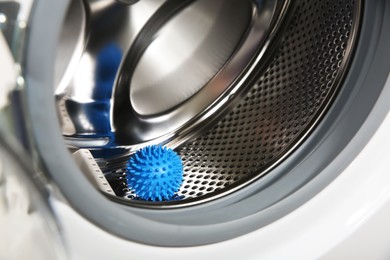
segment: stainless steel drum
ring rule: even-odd
[[[84,148],[89,149],[116,196],[123,198],[122,202],[147,207],[188,206],[211,200],[232,192],[262,177],[292,152],[316,126],[334,99],[349,63],[359,22],[360,2],[303,2],[292,5],[287,1],[222,1],[146,1],[126,6],[114,2],[98,9],[98,3],[73,1],[65,20],[56,63],[62,72],[56,91],[56,99],[63,135],[70,148],[75,149]],[[129,154],[148,144],[163,144],[175,148],[179,152],[184,163],[184,184],[173,200],[156,203],[139,200],[125,182],[125,165]],[[114,14],[115,19],[108,20],[103,17]]]

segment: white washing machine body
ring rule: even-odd
[[[277,70],[278,58],[277,46],[291,55],[288,60],[300,55],[308,57],[297,42],[310,31],[300,34],[291,29],[288,25],[298,26],[296,20],[313,9],[320,10],[333,5],[329,0],[321,7],[301,1],[269,1],[264,7],[262,1],[248,1],[256,17],[269,18],[261,8],[273,7],[278,19],[266,19],[269,23],[262,32],[269,41],[250,37],[256,26],[249,27],[241,46],[254,42],[261,45],[256,61],[241,59],[240,53],[247,49],[237,47],[213,79],[227,80],[229,86],[216,96],[219,106],[212,103],[189,103],[189,107],[206,113],[188,118],[181,125],[182,113],[187,107],[177,102],[169,108],[177,110],[175,116],[164,114],[169,120],[154,124],[159,117],[147,116],[143,125],[138,114],[122,124],[114,120],[118,107],[112,107],[110,127],[127,129],[131,128],[130,134],[118,129],[118,139],[113,142],[103,133],[93,139],[86,138],[92,132],[75,119],[87,114],[87,110],[67,109],[66,114],[76,110],[72,127],[67,126],[59,104],[73,98],[73,107],[86,109],[77,98],[86,97],[90,104],[96,96],[80,88],[71,89],[72,96],[63,99],[64,85],[57,75],[58,48],[63,40],[61,35],[75,31],[78,38],[95,39],[88,28],[99,23],[105,9],[134,5],[146,14],[131,13],[140,24],[132,23],[136,27],[133,45],[121,59],[115,80],[116,88],[112,96],[116,103],[121,98],[114,95],[131,96],[124,104],[128,106],[136,97],[126,90],[128,68],[142,75],[145,71],[129,58],[136,57],[146,64],[151,56],[157,63],[165,60],[149,54],[155,36],[168,32],[168,38],[177,36],[169,28],[171,20],[177,18],[172,28],[178,28],[185,25],[177,13],[194,3],[205,13],[220,6],[222,24],[228,22],[232,9],[224,6],[224,2],[190,1],[47,1],[0,1],[0,17],[0,39],[1,67],[4,74],[0,80],[1,142],[12,156],[22,147],[26,150],[26,161],[19,161],[24,168],[31,166],[34,172],[27,172],[49,203],[69,259],[177,259],[390,259],[390,224],[390,137],[390,73],[390,36],[385,33],[390,27],[390,10],[388,1],[353,1],[339,4],[351,9],[339,20],[351,19],[344,27],[351,39],[345,42],[338,67],[342,72],[333,74],[334,84],[340,86],[329,92],[317,117],[286,153],[270,163],[270,167],[245,182],[239,182],[221,191],[211,189],[210,194],[197,193],[194,198],[181,197],[178,201],[158,202],[138,201],[129,190],[120,196],[112,196],[114,188],[107,193],[96,185],[75,161],[72,152],[88,148],[97,161],[90,159],[101,166],[100,150],[125,147],[129,153],[144,145],[163,142],[179,151],[190,151],[194,146],[185,147],[191,138],[202,137],[204,133],[196,130],[199,124],[212,125],[228,113],[246,93],[244,90],[256,68],[261,73]],[[89,58],[96,50],[85,42],[76,41],[72,46],[76,51],[67,57],[59,55],[70,64],[77,62],[75,55],[83,45]],[[318,40],[325,49],[346,36],[324,31],[323,40]],[[144,107],[140,102],[131,108],[137,112],[157,110],[170,103]],[[210,83],[196,90],[202,95],[217,86]],[[225,2],[238,5],[237,12],[245,12],[247,5],[233,0]],[[104,185],[111,184],[103,167],[97,171],[104,174]],[[138,52],[136,48],[143,40],[149,44]],[[175,135],[165,128],[167,123],[172,122]],[[6,25],[13,21],[12,40]],[[284,32],[295,33],[300,37],[282,37]],[[264,102],[272,100],[273,91],[267,90],[268,95]],[[240,67],[239,73],[232,69],[244,62],[245,69]],[[201,55],[200,63],[208,65],[208,59]],[[145,125],[147,130],[137,135],[137,131]],[[223,78],[224,72],[238,78]],[[165,32],[156,21],[167,25]],[[186,185],[193,182],[187,173]],[[171,91],[169,84],[163,84],[167,91]],[[296,60],[288,64],[292,66],[300,63]],[[50,224],[51,215],[44,210]],[[81,84],[87,85],[94,80],[90,79]],[[309,46],[314,37],[304,42]],[[295,71],[311,71],[312,67]],[[211,37],[210,46],[217,40]],[[0,192],[3,177],[0,173]],[[17,255],[10,252],[5,258]],[[238,25],[237,30],[242,33],[243,28]],[[58,246],[58,257],[63,253]],[[218,24],[209,30],[215,32]],[[88,22],[77,23],[79,18]],[[319,28],[328,26],[324,21]],[[301,84],[295,79],[293,86]],[[192,30],[200,29],[193,24]],[[262,63],[272,69],[263,68]],[[286,80],[287,71],[281,81]],[[184,69],[179,73],[189,73]]]

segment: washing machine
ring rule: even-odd
[[[354,259],[390,259],[390,76],[390,2],[384,0],[96,0],[0,0],[0,122],[0,193],[1,259]],[[181,158],[181,184],[169,196],[150,195],[146,198],[131,182],[129,166],[138,153],[149,147],[164,147]]]

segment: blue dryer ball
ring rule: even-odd
[[[171,149],[165,147],[153,145],[144,148],[138,151],[132,156],[130,158],[127,165],[127,180],[129,188],[134,190],[139,197],[145,200],[158,201],[169,200],[179,189],[183,181],[183,168],[181,158]]]

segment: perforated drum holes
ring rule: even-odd
[[[316,124],[319,118],[332,102],[334,95],[340,86],[340,79],[346,68],[346,62],[352,45],[351,32],[358,26],[354,23],[355,1],[333,1],[307,0],[298,2],[288,28],[283,34],[283,40],[268,69],[264,72],[248,94],[241,101],[238,105],[213,128],[206,133],[180,148],[179,152],[184,164],[184,182],[176,198],[184,204],[189,197],[201,200],[219,190],[227,191],[236,185],[260,176],[269,170],[272,165],[290,152]],[[134,196],[131,191],[123,190],[126,184],[123,178],[123,162],[104,163],[100,160],[100,166],[117,194],[133,200]]]

